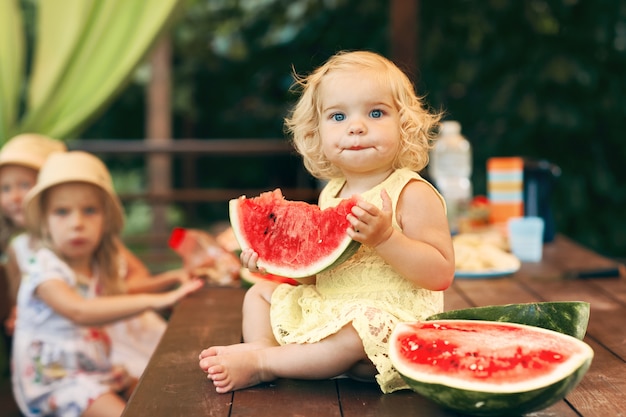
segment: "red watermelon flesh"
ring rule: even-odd
[[[529,373],[536,374],[549,373],[578,351],[578,345],[559,345],[557,349],[552,340],[537,332],[528,332],[525,328],[500,325],[476,328],[472,323],[467,324],[457,322],[448,324],[443,323],[421,324],[418,329],[401,340],[400,348],[404,356],[412,362],[417,370],[422,364],[430,371],[437,369],[442,373],[453,373],[467,380],[482,381],[488,380],[490,384],[506,383],[511,384],[521,381],[527,381]],[[519,372],[521,368],[525,372]]]
[[[273,274],[293,278],[300,278],[312,275],[342,262],[355,252],[359,244],[348,237],[346,230],[351,226],[346,217],[356,203],[356,198],[343,200],[338,206],[322,210],[316,205],[300,201],[285,200],[282,194],[278,189],[253,198],[240,197],[229,202],[230,221],[237,239],[242,249],[252,248],[259,256],[258,266]]]

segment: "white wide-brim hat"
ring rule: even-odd
[[[67,151],[67,147],[62,141],[38,134],[32,133],[26,133],[14,137],[6,142],[0,151],[0,166],[9,165],[18,165],[28,167],[39,171],[51,153]]]
[[[106,197],[105,207],[110,213],[109,223],[110,230],[115,234],[121,233],[124,223],[123,208],[115,191],[109,171],[101,160],[92,154],[81,151],[69,151],[71,152],[55,153],[51,154],[39,171],[37,182],[24,198],[26,227],[32,231],[38,231],[43,217],[41,197],[43,192],[54,186],[67,183],[77,182],[95,185],[103,190]]]

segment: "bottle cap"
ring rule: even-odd
[[[179,248],[187,233],[186,229],[179,227],[177,227],[172,230],[168,243],[169,247],[175,250]]]
[[[440,135],[457,134],[461,133],[461,126],[459,122],[454,120],[447,120],[449,121],[445,121],[441,122],[440,127]]]

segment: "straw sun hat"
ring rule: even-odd
[[[36,184],[24,198],[26,223],[30,230],[38,230],[39,223],[43,218],[41,198],[44,191],[56,185],[74,182],[80,182],[94,185],[103,190],[106,197],[105,204],[105,210],[110,213],[109,226],[114,234],[121,233],[124,222],[124,216],[122,206],[118,197],[114,190],[110,173],[102,161],[92,154],[80,150],[60,153],[54,153],[50,155],[40,170]]]
[[[43,165],[49,155],[55,152],[65,152],[67,149],[65,144],[61,141],[37,134],[31,133],[26,133],[14,137],[7,141],[0,151],[0,166],[7,165],[17,165],[29,167],[38,171]]]

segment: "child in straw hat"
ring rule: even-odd
[[[25,219],[28,230],[40,244],[26,277],[20,285],[18,296],[18,314],[13,342],[13,392],[22,413],[27,416],[55,415],[120,416],[125,406],[125,395],[134,383],[123,370],[113,365],[110,358],[111,342],[102,326],[149,311],[168,307],[203,285],[200,280],[188,281],[175,290],[156,294],[125,294],[123,280],[119,272],[119,239],[123,224],[123,211],[113,188],[109,172],[99,159],[85,152],[76,151],[51,155],[40,171],[37,183],[25,197]]]
[[[12,335],[15,317],[15,299],[20,280],[20,274],[18,263],[25,262],[27,258],[20,256],[31,251],[29,239],[15,238],[24,231],[23,199],[27,192],[35,185],[38,172],[49,155],[55,152],[65,152],[66,148],[63,142],[38,134],[28,133],[16,136],[7,141],[0,151],[0,266],[3,270],[1,286],[2,294],[0,301],[0,320],[4,321],[5,329],[4,341],[10,347],[10,335]],[[22,246],[27,250],[18,250]]]
[[[24,196],[35,184],[38,172],[50,153],[67,151],[63,142],[38,134],[29,133],[15,136],[4,145],[0,151],[0,250],[5,254],[11,238],[17,233],[24,229],[24,220],[22,206]]]

